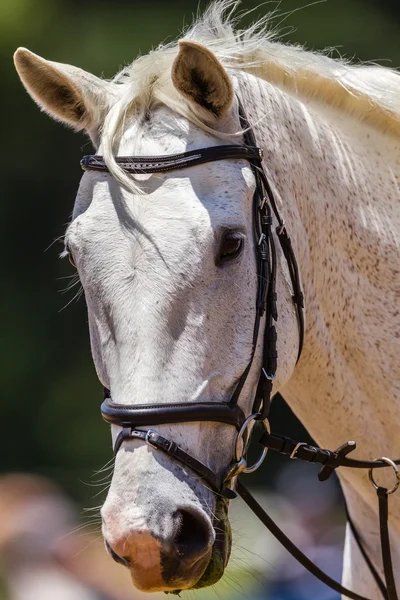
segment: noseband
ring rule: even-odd
[[[302,351],[304,336],[304,305],[297,262],[285,224],[278,211],[274,196],[262,165],[262,150],[257,147],[254,133],[239,101],[239,115],[243,133],[244,145],[222,145],[198,149],[176,155],[141,157],[116,157],[115,161],[126,172],[135,174],[160,173],[197,166],[201,164],[227,159],[248,160],[256,182],[253,200],[253,225],[258,287],[255,302],[255,315],[251,357],[228,402],[217,401],[156,404],[126,405],[113,403],[107,388],[101,410],[104,420],[122,428],[114,443],[114,456],[125,441],[139,440],[162,452],[199,476],[201,482],[218,494],[230,499],[237,496],[231,488],[233,478],[243,472],[252,472],[261,465],[269,448],[294,458],[323,465],[318,478],[322,481],[328,479],[337,467],[370,468],[370,479],[378,493],[382,555],[386,587],[365,551],[359,535],[349,515],[348,520],[358,546],[385,600],[398,600],[392,567],[387,520],[388,516],[387,496],[396,490],[400,482],[400,477],[397,467],[400,461],[383,458],[376,461],[364,461],[347,458],[347,454],[356,448],[355,442],[348,442],[333,452],[270,433],[268,419],[273,384],[277,368],[277,334],[275,326],[278,317],[276,287],[277,258],[273,227],[273,215],[275,219],[275,231],[287,263],[292,286],[292,297],[297,316],[299,334],[298,361]],[[189,422],[216,422],[235,427],[237,431],[234,459],[221,475],[216,474],[204,464],[186,452],[175,443],[148,427],[156,425]],[[269,530],[298,561],[315,576],[334,590],[354,600],[369,600],[343,587],[324,573],[294,545],[271,519],[241,482],[237,481],[236,490]],[[259,337],[262,318],[264,322],[262,363],[251,415],[246,417],[238,404],[242,390],[251,370]],[[265,430],[259,442],[264,447],[260,459],[252,466],[248,468],[245,457],[248,440],[247,429],[252,421],[262,421]],[[395,470],[396,483],[391,491],[376,485],[372,476],[372,469],[390,466]],[[82,169],[108,172],[108,168],[101,156],[84,156],[81,162]]]

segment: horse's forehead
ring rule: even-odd
[[[175,172],[147,175],[142,179],[135,177],[138,187],[137,191],[129,192],[122,190],[110,175],[87,174],[93,181],[83,182],[77,197],[75,211],[77,216],[85,211],[90,200],[90,208],[86,214],[82,214],[80,229],[88,229],[87,233],[98,231],[98,235],[108,236],[111,229],[129,230],[131,226],[138,231],[146,229],[149,234],[157,237],[159,233],[169,232],[170,239],[176,233],[178,237],[175,243],[179,241],[179,234],[185,232],[192,237],[196,232],[208,230],[212,232],[221,228],[247,227],[249,217],[248,210],[252,195],[252,173],[245,161],[219,161]]]
[[[219,142],[214,136],[191,122],[183,116],[173,111],[166,106],[161,105],[139,117],[134,117],[127,124],[121,137],[119,149],[119,154],[132,153],[132,148],[137,155],[157,154],[172,154],[189,150],[193,144],[206,146],[213,145]]]
[[[109,174],[87,173],[83,177],[75,204],[74,217],[85,211],[90,197],[92,215],[100,229],[106,224],[107,228],[123,225],[118,207],[121,203],[121,198],[125,196],[125,204],[132,217],[142,226],[154,228],[160,220],[168,218],[170,230],[177,224],[170,220],[174,218],[181,219],[179,229],[186,227],[194,231],[200,227],[217,228],[221,226],[231,227],[244,225],[248,207],[246,200],[251,197],[254,181],[249,165],[244,160],[223,160],[165,173],[132,176],[137,189],[127,193],[118,186]],[[229,143],[215,137],[197,127],[182,117],[165,108],[160,108],[145,119],[137,119],[128,125],[120,141],[118,154],[132,156],[162,156],[184,152],[197,148]],[[111,211],[118,218],[109,219]]]

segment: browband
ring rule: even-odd
[[[115,157],[114,160],[125,172],[138,174],[164,172],[180,168],[185,168],[218,160],[233,159],[258,160],[262,159],[262,150],[256,147],[252,147],[240,145],[220,145],[198,149],[174,155],[160,156],[151,156]],[[88,170],[109,171],[102,156],[96,155],[88,155],[83,157],[80,164],[83,170]]]

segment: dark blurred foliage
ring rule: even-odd
[[[20,45],[55,61],[73,63],[100,76],[110,77],[123,66],[162,41],[174,39],[185,24],[190,23],[198,7],[197,0],[168,1],[126,0],[0,0],[1,147],[2,195],[1,235],[3,272],[0,315],[2,325],[1,364],[1,469],[37,472],[53,477],[82,502],[93,496],[93,491],[81,482],[89,481],[91,472],[111,458],[109,429],[101,420],[99,410],[102,390],[96,378],[91,360],[84,300],[72,301],[77,289],[63,293],[73,271],[68,262],[57,260],[63,245],[58,241],[69,219],[80,177],[79,158],[92,149],[84,134],[75,134],[41,114],[22,87],[12,66],[12,52]],[[335,45],[341,54],[367,60],[391,59],[386,64],[397,66],[400,62],[398,39],[400,8],[397,0],[329,0],[289,14],[307,1],[303,0],[283,0],[279,8],[284,39],[318,49]],[[304,435],[287,407],[278,402],[273,409],[274,429],[298,436]],[[278,3],[268,1],[243,20],[247,22],[275,8]],[[276,471],[280,463],[269,463],[257,474],[259,482]],[[249,0],[242,3],[244,9],[255,8],[259,2]]]

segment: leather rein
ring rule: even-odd
[[[253,222],[258,286],[257,291],[251,356],[248,364],[238,381],[229,402],[220,401],[132,405],[114,403],[107,388],[101,410],[104,421],[122,427],[114,445],[114,457],[125,441],[140,440],[170,457],[199,476],[202,483],[219,495],[231,499],[237,496],[232,486],[269,530],[296,559],[317,578],[336,591],[354,600],[370,600],[347,589],[324,573],[301,552],[272,520],[237,477],[241,473],[254,472],[262,463],[269,449],[301,460],[322,464],[319,479],[325,482],[338,467],[369,468],[369,477],[378,494],[382,557],[386,586],[365,550],[360,537],[348,513],[347,518],[358,546],[385,600],[398,600],[392,565],[388,527],[388,495],[396,491],[400,483],[400,477],[397,466],[400,462],[383,457],[374,461],[365,461],[348,458],[347,454],[356,448],[356,442],[348,442],[333,452],[271,433],[267,419],[271,402],[272,388],[277,368],[277,334],[275,324],[278,318],[276,287],[277,256],[273,228],[273,214],[276,220],[275,233],[288,265],[299,329],[299,346],[297,362],[300,358],[304,339],[304,304],[297,262],[285,224],[278,210],[275,199],[262,165],[262,151],[257,145],[254,133],[239,101],[239,115],[243,133],[244,145],[222,145],[198,149],[175,155],[139,157],[115,157],[116,163],[128,173],[161,173],[226,159],[247,160],[251,167],[256,184],[253,200]],[[237,434],[234,460],[221,475],[215,473],[204,464],[186,452],[175,443],[153,430],[139,428],[162,424],[195,422],[194,421],[220,422],[235,427]],[[251,415],[247,418],[238,404],[239,398],[251,369],[259,337],[262,318],[264,322],[263,356],[261,369]],[[248,466],[245,458],[249,441],[248,428],[252,421],[262,421],[264,431],[259,441],[263,449],[259,459],[253,466]],[[373,479],[372,470],[390,466],[394,469],[397,481],[391,490],[378,486]],[[84,156],[80,163],[84,170],[109,171],[101,155]]]

